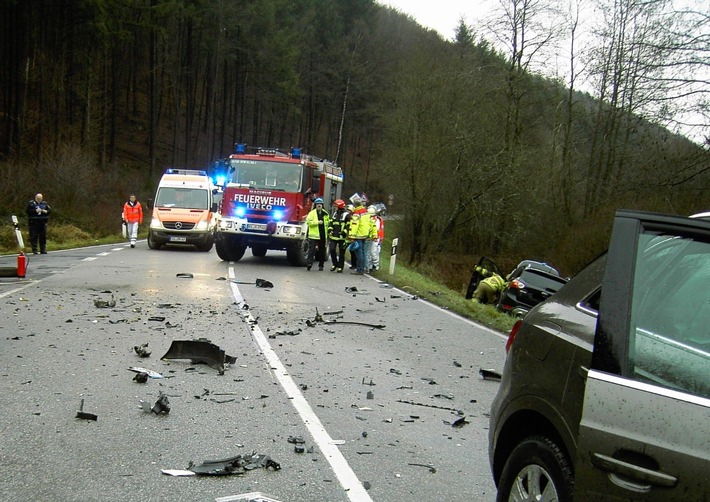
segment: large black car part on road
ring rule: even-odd
[[[491,407],[489,436],[489,455],[499,501],[631,500],[635,501],[710,500],[710,346],[710,225],[710,221],[638,212],[620,211],[616,214],[608,252],[586,267],[553,296],[536,307],[510,331],[508,353],[499,391]]]

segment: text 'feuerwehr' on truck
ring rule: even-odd
[[[277,149],[263,148],[249,148],[244,144],[238,143],[227,161],[227,174],[215,231],[215,246],[218,256],[225,261],[239,261],[249,246],[254,256],[264,257],[268,250],[285,250],[290,264],[294,266],[305,266],[307,250],[307,227],[305,220],[316,197],[321,197],[326,208],[331,207],[333,201],[341,197],[343,178],[342,169],[331,162],[303,154],[299,148],[292,148],[288,153]]]
[[[166,244],[186,244],[195,245],[199,250],[207,252],[212,249],[214,241],[214,214],[219,209],[213,198],[217,190],[205,171],[170,168],[166,170],[161,179],[152,206],[152,213],[148,237],[148,246],[152,249],[159,249]]]

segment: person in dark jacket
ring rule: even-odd
[[[335,210],[331,216],[328,232],[329,249],[332,265],[330,270],[342,273],[344,269],[346,241],[349,232],[350,212],[345,208],[345,203],[341,198],[334,201]]]
[[[29,201],[26,210],[29,221],[29,235],[33,254],[38,254],[38,249],[41,254],[46,254],[46,230],[48,219],[51,209],[47,202],[43,200],[43,194],[37,193],[34,199]]]

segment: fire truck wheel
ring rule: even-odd
[[[220,259],[224,261],[239,261],[243,256],[246,250],[246,246],[237,245],[230,239],[223,237],[217,237],[215,244],[216,251]]]
[[[262,257],[266,256],[267,250],[267,248],[263,246],[252,246],[252,255],[256,257]]]
[[[308,245],[305,239],[297,244],[293,245],[287,249],[287,257],[289,264],[293,266],[300,267],[306,266],[307,256],[307,247]]]

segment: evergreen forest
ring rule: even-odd
[[[710,12],[707,5],[681,11],[671,0],[593,0],[606,15],[594,29],[594,42],[583,45],[576,30],[581,16],[562,7],[576,2],[500,0],[499,15],[476,27],[461,20],[447,40],[401,13],[368,0],[1,0],[0,61],[0,214],[19,214],[35,192],[41,191],[54,209],[54,218],[98,235],[116,232],[119,211],[129,192],[146,201],[166,167],[206,169],[231,153],[234,143],[285,149],[295,146],[312,155],[334,161],[345,170],[345,195],[365,192],[371,202],[387,202],[389,215],[396,215],[402,259],[411,265],[433,270],[455,289],[465,282],[472,263],[485,254],[507,270],[524,258],[548,261],[570,276],[605,248],[614,211],[621,208],[687,214],[710,210],[710,137],[679,134],[685,124],[708,131]],[[562,29],[566,66],[551,77],[549,51]],[[696,116],[694,124],[680,121]]]

